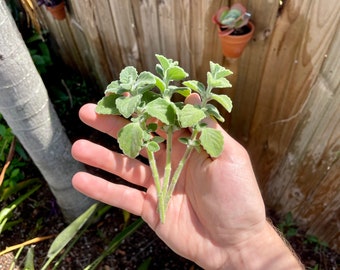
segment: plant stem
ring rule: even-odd
[[[191,153],[194,147],[192,146],[188,146],[174,173],[173,177],[172,177],[170,185],[165,196],[165,201],[164,199],[165,205],[168,205],[169,201],[170,201],[171,197],[176,185],[180,175],[186,162],[190,156]]]
[[[165,221],[165,212],[164,197],[162,193],[162,190],[159,175],[157,167],[156,162],[154,155],[154,153],[147,149],[147,151],[149,162],[153,177],[156,189],[158,200],[158,209],[160,217],[161,223],[164,223]]]
[[[166,150],[166,162],[164,174],[164,179],[162,189],[163,199],[166,194],[169,186],[169,182],[170,180],[172,167],[171,164],[171,159],[172,145],[173,129],[174,128],[170,127],[169,128],[167,131]]]
[[[187,148],[174,173],[173,177],[172,177],[170,185],[166,193],[165,198],[165,205],[168,205],[170,199],[174,190],[180,175],[186,162],[190,156],[191,153],[194,147],[192,144],[188,144],[187,147]],[[195,141],[198,134],[198,130],[194,128],[191,136],[190,141],[194,142]]]

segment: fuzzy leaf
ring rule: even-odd
[[[169,80],[169,81],[171,80],[178,81],[183,79],[187,77],[188,75],[189,74],[185,72],[184,69],[178,66],[172,66],[174,67],[169,67],[165,72],[165,78]]]
[[[152,101],[153,100],[157,99],[160,95],[152,91],[148,91],[144,93],[143,93],[141,101],[141,104],[144,103],[146,104]]]
[[[154,152],[155,152],[159,151],[160,147],[155,141],[151,141],[148,143],[147,144],[146,148],[147,147],[149,151]]]
[[[183,107],[183,108],[179,113],[179,121],[181,125],[183,128],[192,127],[199,123],[200,121],[206,117],[205,113],[200,109],[193,106],[194,105],[188,104]]]
[[[130,90],[133,84],[136,80],[138,76],[137,70],[133,67],[131,66],[127,66],[129,67],[125,67],[120,73],[120,81],[121,87],[128,90],[129,88]]]
[[[212,87],[213,88],[225,88],[230,87],[232,86],[229,81],[225,78],[224,77],[220,78],[214,78],[212,74],[209,72],[207,73],[208,81],[208,85]]]
[[[220,65],[216,63],[210,62],[210,70],[212,74],[215,79],[223,78],[232,74],[233,74],[233,72]]]
[[[143,131],[139,124],[140,123],[130,123],[126,125],[119,131],[118,138],[119,147],[123,152],[123,153],[131,158],[134,158],[138,156],[141,149],[142,149],[143,143]]]
[[[162,122],[167,125],[174,124],[176,119],[176,113],[175,106],[173,103],[162,98],[157,98],[146,105],[145,109],[147,113],[154,117],[158,119]]]
[[[189,145],[190,141],[190,139],[186,137],[180,137],[178,140],[182,143],[186,145]]]
[[[169,68],[170,65],[172,61],[170,60],[172,59],[168,59],[162,55],[156,54],[156,57],[160,63],[163,69],[163,71]]]
[[[205,86],[201,82],[194,80],[189,80],[184,82],[183,81],[183,85],[184,85],[195,91],[199,93],[203,93],[205,90]]]
[[[188,88],[180,87],[176,87],[175,92],[185,97],[187,97],[191,94],[191,90]]]
[[[212,94],[211,97],[213,99],[223,106],[230,114],[231,111],[233,106],[232,104],[232,100],[226,95],[222,95]]]
[[[138,77],[135,85],[135,89],[136,89],[138,94],[142,94],[142,93],[151,89],[152,88],[153,88],[156,83],[156,81],[155,77],[152,73],[148,72],[142,72]]]
[[[105,114],[120,115],[120,113],[116,106],[116,101],[119,96],[114,94],[110,94],[110,95],[103,97],[98,103],[95,110],[97,114]]]
[[[200,137],[200,141],[202,146],[211,157],[218,157],[221,153],[223,149],[223,147],[224,141],[223,136],[220,131],[212,128],[206,128],[202,129]]]
[[[160,64],[156,64],[155,69],[157,74],[161,77],[165,76],[164,75],[164,72],[162,66]]]
[[[175,93],[177,93],[185,97],[189,96],[191,94],[191,90],[189,88],[185,87],[178,87],[174,85],[170,85],[166,90],[166,94],[167,96],[171,96]]]
[[[136,82],[139,84],[139,83],[144,84],[154,84],[155,82],[155,77],[152,73],[145,71],[140,73]]]
[[[147,125],[147,128],[149,132],[155,132],[157,130],[158,126],[156,123],[151,123]]]
[[[118,94],[121,89],[119,82],[120,81],[112,81],[107,87],[105,91],[105,94],[112,93]]]
[[[158,144],[163,142],[166,140],[164,138],[159,136],[156,136],[152,138],[152,141],[156,142]]]
[[[136,95],[136,96],[124,97],[120,97],[116,99],[116,104],[117,108],[122,115],[126,118],[129,118],[135,111],[137,107],[140,103],[142,95]]]
[[[156,80],[155,84],[158,89],[159,89],[161,93],[164,93],[165,89],[165,87],[166,87],[164,82],[159,77],[155,76],[155,80]]]
[[[223,122],[226,120],[220,115],[219,111],[215,106],[211,104],[207,104],[205,107],[206,113],[211,116],[212,116],[218,120],[218,121]]]

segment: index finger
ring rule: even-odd
[[[117,138],[118,134],[118,131],[125,125],[129,123],[129,121],[119,116],[111,115],[102,115],[98,114],[95,112],[96,104],[89,103],[82,106],[79,112],[79,116],[82,121],[86,124],[94,128],[115,138]]]

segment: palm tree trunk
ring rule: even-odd
[[[7,7],[4,0],[0,0],[0,112],[43,175],[56,199],[58,204],[62,211],[66,220],[71,221],[91,205],[93,201],[72,188],[71,179],[74,173],[81,170],[85,170],[84,166],[73,159],[70,153],[71,144],[50,101],[45,87],[41,78],[36,69],[25,44]]]

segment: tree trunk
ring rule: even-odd
[[[74,173],[80,170],[85,170],[84,166],[73,159],[70,153],[71,144],[50,101],[45,87],[41,78],[36,69],[25,44],[7,7],[4,0],[0,0],[0,112],[14,133],[18,138],[44,177],[57,200],[57,202],[63,213],[66,220],[71,221],[91,205],[93,201],[75,190],[72,186],[71,179]]]

